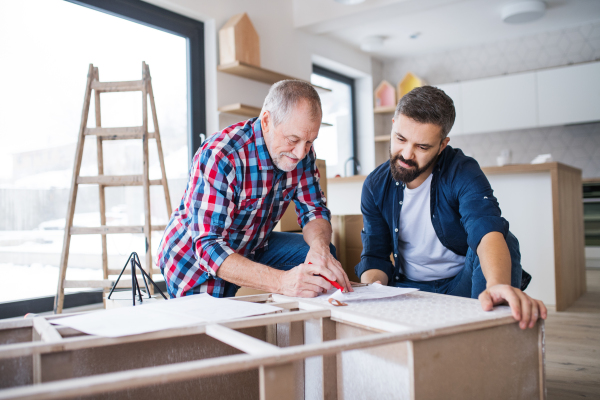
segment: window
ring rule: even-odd
[[[0,2],[0,52],[3,56],[0,71],[0,230],[0,302],[55,295],[69,190],[88,67],[91,62],[98,67],[101,81],[140,80],[143,60],[150,68],[172,204],[176,208],[186,185],[190,158],[200,146],[200,133],[205,132],[205,117],[203,23],[170,12],[138,0],[89,0],[68,2],[60,0],[29,0],[25,2]],[[107,225],[143,225],[143,199],[140,187],[108,187],[106,191]],[[99,235],[72,236],[67,279],[101,279],[101,248]],[[139,93],[102,93],[102,127],[141,125],[141,97]],[[141,173],[141,140],[104,142],[104,173],[118,175]],[[109,268],[121,268],[130,252],[144,253],[143,236],[131,234],[108,235]],[[80,226],[99,226],[98,186],[79,186],[74,224]],[[152,224],[165,224],[168,220],[162,187],[151,187]],[[86,138],[81,175],[97,175],[95,138]],[[150,140],[150,178],[154,179],[160,176],[156,146]],[[154,258],[162,233],[157,232],[152,239]],[[94,107],[92,103],[87,126],[95,126]],[[5,308],[0,308],[0,318],[14,316]],[[42,307],[31,312],[51,311]]]
[[[331,92],[320,93],[323,112],[322,124],[318,138],[314,144],[317,157],[326,161],[327,169],[327,177],[346,176],[355,175],[360,165],[356,159],[355,141],[356,137],[354,79],[345,76],[318,66],[313,65],[313,72],[311,76],[311,83],[330,89]]]

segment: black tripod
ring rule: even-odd
[[[167,298],[158,286],[144,270],[141,265],[138,254],[136,252],[132,252],[129,257],[122,270],[118,278],[114,284],[107,298],[109,299],[117,285],[126,268],[129,263],[131,264],[132,288],[133,306],[137,305],[136,304],[136,289],[138,294],[139,302],[143,302],[142,296],[136,274],[136,265],[142,274],[143,279],[148,296],[148,298],[152,298],[151,297],[146,277],[160,293],[165,300],[167,300]]]

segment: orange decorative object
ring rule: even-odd
[[[404,77],[398,84],[398,95],[400,99],[407,93],[411,91],[412,89],[426,85],[426,82],[422,79],[410,72],[408,72]]]

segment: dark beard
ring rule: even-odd
[[[438,154],[429,162],[423,167],[419,168],[417,163],[412,160],[405,160],[399,152],[396,156],[392,156],[390,149],[390,166],[392,175],[395,180],[407,184],[413,181],[432,166],[438,159]],[[402,161],[405,164],[414,167],[409,169],[404,168],[398,165],[398,160]]]

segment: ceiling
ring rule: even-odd
[[[293,0],[295,27],[319,35],[328,35],[358,48],[365,37],[379,35],[385,38],[383,50],[371,54],[385,58],[395,58],[432,53],[481,44],[490,43],[572,27],[600,20],[600,0],[546,0],[547,9],[545,14],[541,19],[528,23],[511,25],[503,22],[500,16],[502,7],[507,4],[515,2],[515,0],[369,0],[357,5],[343,5],[331,0]],[[415,40],[409,37],[416,33],[420,34]]]

